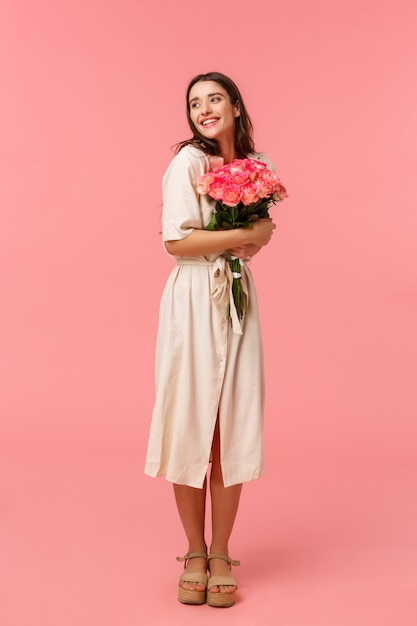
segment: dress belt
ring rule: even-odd
[[[230,304],[230,316],[232,325],[232,329],[235,334],[243,335],[241,323],[238,317],[234,300],[232,288],[233,284],[233,274],[228,260],[223,256],[218,256],[215,261],[181,258],[177,260],[177,265],[187,265],[212,266],[213,287],[210,298],[220,306],[223,305],[226,312]],[[248,302],[248,288],[246,272],[244,270],[245,267],[241,261],[241,282],[242,290],[246,297],[246,302]]]

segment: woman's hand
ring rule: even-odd
[[[252,257],[263,247],[255,244],[249,243],[229,250],[230,254],[240,259],[244,259],[248,257]]]
[[[269,242],[276,226],[270,218],[261,219],[253,223],[252,229],[245,229],[245,233],[247,241],[241,245],[229,249],[229,252],[234,256],[241,259],[254,256],[261,248]]]
[[[247,229],[247,239],[248,243],[256,245],[261,247],[269,243],[273,233],[273,230],[277,227],[269,217],[264,219],[260,219],[253,223],[252,229]]]

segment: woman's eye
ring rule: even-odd
[[[191,108],[193,109],[198,107],[199,105],[199,103],[195,102],[193,104],[192,102]]]

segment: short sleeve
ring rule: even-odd
[[[163,241],[184,239],[196,228],[203,228],[203,219],[200,202],[200,196],[196,190],[199,176],[204,173],[206,166],[206,158],[203,152],[187,145],[175,156],[164,175],[162,184],[163,200],[162,223],[162,233]]]

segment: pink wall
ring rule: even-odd
[[[304,0],[203,4],[185,0],[0,0],[0,623],[4,626],[110,626],[194,624],[196,613],[176,601],[177,564],[172,556],[180,553],[184,541],[169,485],[142,475],[153,394],[154,345],[160,294],[172,264],[160,245],[161,176],[172,156],[169,147],[188,135],[183,100],[186,83],[196,72],[218,70],[231,75],[239,84],[253,118],[258,146],[270,155],[291,196],[274,210],[279,227],[272,244],[253,261],[263,321],[268,383],[266,426],[267,476],[245,489],[233,542],[233,556],[241,559],[239,599],[231,614],[214,616],[219,624],[281,626],[406,626],[416,623],[416,477],[417,279],[415,178],[417,169],[416,8],[415,0]],[[199,607],[198,624],[214,623],[210,607]]]
[[[417,355],[417,281],[415,176],[417,135],[415,2],[399,1],[265,3],[253,17],[253,5],[222,4],[221,11],[186,1],[162,2],[17,0],[3,4],[0,23],[1,119],[0,261],[1,265],[1,442],[8,447],[138,447],[138,464],[145,447],[153,395],[153,354],[159,296],[171,264],[160,248],[160,178],[172,155],[168,147],[187,136],[183,99],[184,86],[195,73],[215,69],[230,74],[241,87],[254,122],[258,147],[268,151],[291,195],[276,211],[279,233],[270,247],[253,262],[262,309],[269,383],[267,425],[270,472],[286,450],[322,452],[344,454],[411,454],[415,433]]]

